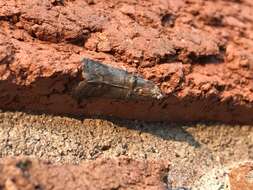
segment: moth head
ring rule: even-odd
[[[140,96],[148,98],[149,96],[149,98],[162,99],[164,96],[158,86],[156,86],[153,82],[143,79],[141,79],[139,78],[136,83],[136,85],[134,89],[134,92],[139,96]]]

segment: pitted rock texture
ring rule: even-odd
[[[86,189],[93,190],[102,189],[106,190],[123,189],[132,189],[141,190],[145,189],[158,190],[166,190],[166,185],[163,181],[163,178],[168,170],[169,164],[165,162],[145,161],[137,161],[126,158],[112,159],[101,159],[93,161],[86,161],[79,165],[54,165],[44,161],[33,160],[26,158],[5,158],[0,161],[0,184],[2,189],[11,190],[15,189],[26,190],[31,190],[64,189]]]
[[[240,162],[238,161],[233,163],[233,164],[220,167],[218,167],[208,172],[199,179],[193,187],[192,190],[201,190],[205,189],[216,190],[249,190],[253,189],[253,163],[251,159],[250,161],[246,161]]]
[[[249,190],[253,189],[253,163],[251,162],[245,162],[247,163],[239,164],[233,168],[231,170],[229,174],[229,182],[230,190],[241,190],[239,189]]]
[[[42,0],[1,0],[0,6],[0,108],[51,113],[56,114],[113,116],[132,119],[179,121],[213,120],[227,122],[253,123],[253,37],[252,33],[253,23],[253,3],[249,0],[231,1],[223,0],[219,1],[191,0],[167,1],[159,0],[137,1],[111,0],[107,1],[101,0],[66,0],[62,1]],[[104,99],[98,98],[86,99],[81,102],[76,101],[72,96],[73,88],[82,80],[80,62],[83,57],[91,58],[138,74],[156,83],[167,97],[162,100],[139,101]]]

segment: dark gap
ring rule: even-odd
[[[164,14],[166,15],[162,16],[161,22],[162,26],[167,27],[173,27],[175,23],[176,17],[175,15],[171,14]]]
[[[172,183],[169,178],[167,174],[162,177],[162,182],[167,186],[168,190],[171,190],[172,188]]]
[[[92,33],[88,30],[84,30],[81,34],[76,37],[72,38],[66,39],[67,42],[77,46],[84,47],[85,43],[88,39],[90,37],[90,33]]]
[[[167,103],[166,103],[162,105],[162,109],[166,109],[168,105]]]
[[[102,151],[106,151],[110,149],[111,147],[111,145],[101,145],[100,148]]]
[[[14,59],[14,55],[9,55],[11,56],[7,55],[2,59],[0,59],[0,64],[7,64],[11,63]]]
[[[170,75],[163,77],[163,81],[169,81],[171,79],[171,75]]]
[[[94,5],[95,3],[95,1],[93,0],[86,0],[87,4],[90,5]]]
[[[53,0],[52,3],[52,5],[57,6],[64,6],[64,0]]]
[[[206,19],[206,23],[211,26],[221,27],[224,26],[223,20],[223,16],[221,14],[220,16],[218,15],[216,16],[209,17]]]
[[[86,38],[82,35],[83,36],[79,36],[76,38],[70,39],[66,39],[67,42],[77,46],[84,47],[85,41],[88,39]]]
[[[30,160],[23,160],[19,161],[16,165],[16,167],[23,171],[23,172],[26,171],[31,167],[32,163]]]
[[[42,186],[38,184],[39,185],[35,185],[34,189],[35,187],[35,190],[43,190]]]
[[[21,13],[15,13],[15,14],[4,16],[0,16],[0,21],[3,20],[3,21],[7,21],[13,24],[14,24],[20,21],[20,19]]]
[[[219,46],[220,55],[224,56],[226,52],[226,46],[224,45],[220,45],[222,46]]]
[[[215,87],[219,92],[220,90],[220,92],[225,90],[225,86],[223,85],[215,85]]]
[[[159,63],[169,63],[173,62],[178,61],[178,54],[176,53],[174,54],[167,54],[164,56],[160,58],[159,59]]]
[[[121,13],[127,16],[134,21],[138,23],[136,19],[136,16],[134,14],[130,13],[127,13],[123,12]]]
[[[35,33],[33,32],[35,31],[32,31],[28,34],[30,34],[32,38],[36,39],[37,37]]]
[[[243,1],[241,0],[223,0],[226,1],[237,3],[241,3]]]
[[[197,55],[193,52],[191,52],[188,56],[189,60],[193,63],[200,64],[218,64],[224,62],[224,57],[221,55]]]
[[[194,16],[196,16],[200,15],[200,12],[198,10],[193,10],[189,12]]]

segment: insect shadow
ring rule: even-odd
[[[186,142],[190,145],[196,148],[200,148],[201,144],[196,140],[192,134],[187,131],[187,128],[195,126],[192,124],[180,124],[161,122],[144,122],[140,121],[124,120],[107,118],[107,120],[118,126],[127,128],[132,130],[136,130],[142,132],[148,133],[158,137],[164,140],[168,140]]]

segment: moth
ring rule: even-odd
[[[135,74],[127,72],[127,71],[107,65],[103,64],[103,63],[86,58],[81,61],[82,67],[82,74],[83,80],[78,84],[74,90],[74,96],[79,100],[91,97],[99,97],[115,99],[161,99],[164,97],[161,91],[158,86],[151,81],[145,79]]]

